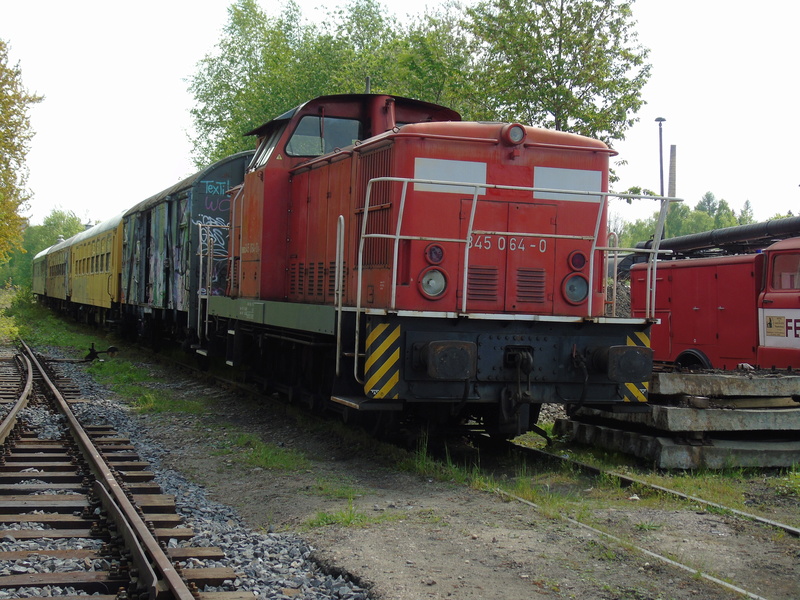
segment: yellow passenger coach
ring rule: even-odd
[[[122,244],[122,213],[115,217],[101,223],[71,238],[70,276],[71,292],[70,301],[81,306],[80,310],[87,311],[82,320],[92,323],[103,324],[108,316],[109,309],[118,305],[120,300],[120,287]]]

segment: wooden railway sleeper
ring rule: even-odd
[[[110,573],[94,572],[91,576],[63,575],[66,580],[72,577],[87,587],[111,584],[127,572],[131,575],[131,583],[115,587],[118,591],[116,597],[133,600],[158,598],[170,591],[176,599],[193,600],[199,596],[197,584],[189,585],[178,577],[173,565],[180,553],[166,559],[156,558],[161,552],[167,538],[187,539],[195,534],[192,530],[175,526],[182,521],[176,513],[165,514],[164,508],[174,510],[174,497],[160,500],[151,496],[159,490],[145,464],[129,456],[122,460],[114,460],[116,450],[130,450],[130,439],[118,437],[106,428],[94,435],[105,448],[106,460],[89,465],[78,448],[88,451],[94,462],[99,456],[88,440],[89,436],[77,428],[63,440],[40,441],[33,438],[23,423],[15,427],[12,435],[4,438],[2,464],[26,467],[26,461],[37,463],[38,474],[20,474],[17,479],[23,477],[44,479],[46,483],[38,484],[27,483],[12,491],[10,485],[1,485],[15,495],[30,490],[54,486],[60,489],[78,489],[78,480],[84,492],[94,491],[84,498],[85,505],[76,507],[80,512],[62,519],[69,529],[63,531],[68,535],[98,535],[107,540],[107,556],[119,555],[112,559]],[[207,582],[221,577],[230,578],[233,570],[193,569],[190,578]],[[148,547],[146,556],[139,544],[143,528],[155,535],[155,541],[141,542]],[[65,405],[64,399],[49,383],[54,403]],[[131,554],[119,548],[119,543],[124,537],[127,547],[139,548]],[[12,446],[10,436],[19,443],[14,451],[18,456],[11,460]],[[78,522],[86,522],[91,531],[74,528]],[[67,410],[67,419],[71,428],[78,424]],[[139,506],[134,495],[144,495],[146,502]],[[115,483],[108,463],[113,463],[113,472],[119,477]],[[166,577],[155,577],[153,567],[156,563],[159,573]],[[111,499],[111,490],[116,490],[116,499]],[[67,475],[66,468],[72,468],[72,475]],[[160,552],[153,552],[153,542]],[[62,511],[72,507],[63,506]]]

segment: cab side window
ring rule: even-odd
[[[800,254],[780,254],[774,257],[772,273],[772,288],[776,290],[795,290],[800,289]]]
[[[274,149],[285,128],[286,127],[278,127],[262,139],[255,153],[251,162],[248,167],[248,171],[253,170],[263,167],[267,162],[271,156]]]

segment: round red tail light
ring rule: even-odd
[[[579,251],[573,251],[568,258],[569,267],[573,270],[578,271],[582,270],[586,265],[588,261],[587,257],[583,252]]]
[[[428,263],[431,264],[436,265],[441,263],[443,259],[444,255],[444,251],[443,247],[438,244],[429,244],[425,250],[425,257]]]

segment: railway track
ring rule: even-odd
[[[727,583],[716,578],[699,573],[696,569],[686,566],[682,566],[678,563],[671,561],[663,556],[659,556],[646,548],[641,548],[642,555],[659,559],[663,559],[668,564],[677,568],[683,568],[690,573],[692,579],[706,579],[710,582],[721,585],[736,594],[755,599],[767,597],[767,598],[773,598],[777,596],[763,595],[758,595],[730,585],[725,585]],[[607,536],[611,539],[617,539],[601,531],[590,528],[599,535]],[[621,538],[618,543],[625,546],[631,546],[633,545]],[[576,522],[577,525],[584,527],[586,525]],[[77,397],[80,394],[76,391],[74,391]],[[231,384],[231,382],[226,383]]]
[[[0,355],[0,401],[5,414],[0,429],[3,452],[0,465],[0,585],[5,597],[52,596],[71,597],[89,593],[102,599],[233,600],[252,598],[252,592],[202,592],[208,586],[218,586],[237,575],[228,567],[181,569],[178,562],[189,560],[219,560],[225,557],[219,548],[180,547],[166,549],[170,540],[186,540],[195,535],[176,512],[174,496],[162,494],[146,462],[140,460],[128,438],[119,436],[111,427],[100,425],[82,428],[69,405],[80,400],[74,387],[63,393],[53,379],[25,345],[23,354],[15,356],[7,351]]]
[[[518,445],[510,442],[513,450],[534,457],[563,462],[594,476],[603,476],[617,481],[621,487],[635,486],[647,489],[682,500],[686,500],[704,507],[727,512],[738,517],[780,530],[795,537],[800,537],[800,528],[730,507],[672,489],[647,482],[647,481],[613,471],[603,469],[563,456],[558,455],[538,449]]]
[[[540,449],[519,445],[510,440],[507,445],[511,451],[534,459],[560,462],[593,476],[609,478],[618,482],[622,488],[636,485],[638,489],[646,489],[682,500],[691,502],[704,508],[727,512],[733,516],[784,532],[794,537],[800,537],[800,528],[756,515],[662,486],[656,485],[631,476],[599,468],[573,459],[567,456],[554,454]],[[702,571],[686,563],[632,543],[613,534],[585,523],[578,519],[562,514],[561,519],[616,543],[631,547],[642,554],[670,566],[690,573],[743,597],[753,600],[767,600],[764,596],[751,592],[746,589]],[[498,489],[496,494],[538,510],[542,508],[530,501],[507,491]]]

